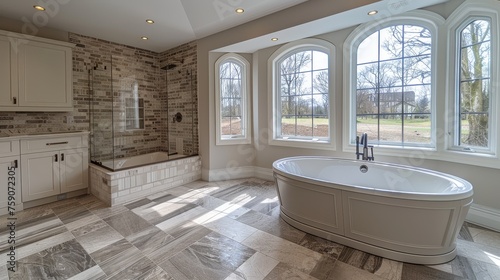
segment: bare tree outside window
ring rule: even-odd
[[[488,137],[489,125],[490,107],[489,103],[491,87],[490,83],[491,47],[491,39],[490,22],[486,20],[474,20],[461,30],[460,35],[460,77],[458,90],[459,94],[459,133],[458,138],[459,145],[481,147],[489,147],[489,142]]]
[[[242,71],[242,66],[234,61],[229,61],[220,65],[220,94],[221,136],[234,136],[243,134],[242,127]]]
[[[414,25],[394,25],[379,30],[371,34],[361,41],[357,51],[356,110],[356,135],[365,132],[370,133],[370,140],[377,143],[401,145],[406,143],[421,145],[431,144],[431,79],[432,71],[431,67],[432,35],[427,28]]]
[[[328,101],[329,97],[328,70],[328,55],[324,52],[312,50],[307,50],[293,53],[283,59],[279,65],[279,69],[280,89],[279,94],[280,110],[279,115],[281,129],[278,133],[280,137],[286,137],[310,139],[317,138],[329,138],[329,106]]]

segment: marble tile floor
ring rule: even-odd
[[[467,223],[462,227],[458,241],[458,256],[452,261],[443,265],[425,266],[403,263],[379,257],[307,234],[286,224],[279,216],[279,208],[274,183],[257,179],[247,179],[217,182],[194,182],[123,205],[110,208],[91,195],[56,202],[16,213],[16,272],[9,272],[7,266],[10,231],[7,226],[7,216],[0,217],[0,279],[204,279],[226,279],[230,280],[249,279],[379,279],[397,280],[402,279],[500,279],[500,233],[492,231]]]

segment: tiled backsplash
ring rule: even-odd
[[[104,91],[98,102],[111,103],[111,94],[114,94],[115,138],[113,143],[110,138],[111,126],[108,133],[101,134],[97,144],[102,147],[109,147],[107,152],[103,151],[104,154],[111,155],[111,144],[115,145],[115,155],[121,157],[159,151],[168,152],[167,137],[167,126],[170,126],[170,146],[171,150],[176,148],[175,143],[182,139],[184,154],[198,153],[198,128],[196,78],[196,42],[188,43],[162,53],[156,53],[86,36],[70,33],[68,40],[76,45],[73,51],[73,96],[74,110],[70,112],[0,112],[0,132],[11,134],[38,133],[54,131],[77,130],[90,130],[89,124],[90,116],[90,97],[89,70],[96,66],[109,68],[111,64],[110,54],[113,60],[113,93]],[[120,102],[130,95],[126,89],[134,80],[138,82],[140,98],[143,98],[145,107],[144,130],[130,131],[116,129],[125,121],[119,116],[123,110]],[[168,81],[169,95],[167,100],[165,70],[159,69],[173,59],[177,61],[184,60],[174,71],[169,70],[167,75],[178,75]],[[178,112],[182,112],[184,118],[182,123],[171,124],[173,115]],[[194,134],[189,123],[194,112]],[[106,120],[100,118],[98,125],[106,127]],[[187,72],[194,78],[189,80]],[[167,116],[166,107],[170,110]],[[191,93],[186,91],[192,89]]]

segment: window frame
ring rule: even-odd
[[[250,111],[250,63],[242,56],[235,53],[227,53],[218,58],[215,63],[214,80],[215,78],[215,100],[216,122],[216,145],[228,145],[251,144]],[[227,62],[231,62],[239,65],[242,69],[241,74],[241,116],[242,134],[237,136],[229,137],[223,137],[221,129],[221,107],[220,105],[221,99],[220,70],[220,66]]]
[[[483,1],[467,1],[454,11],[449,18],[446,26],[448,34],[449,64],[449,74],[447,102],[447,108],[450,113],[449,119],[446,124],[447,137],[446,142],[446,151],[455,156],[470,156],[482,158],[497,157],[500,144],[499,125],[497,121],[499,116],[500,107],[498,86],[494,87],[500,82],[499,73],[500,66],[498,54],[499,27],[498,16],[500,9]],[[458,137],[460,137],[460,131],[458,127],[460,117],[458,84],[460,83],[460,71],[459,67],[460,55],[460,32],[467,26],[475,20],[486,20],[490,22],[490,48],[491,56],[490,84],[491,90],[490,95],[489,106],[490,114],[488,126],[488,143],[489,147],[484,148],[458,144]]]
[[[370,143],[389,155],[397,154],[403,150],[437,150],[436,132],[437,122],[436,114],[437,92],[437,68],[438,54],[441,44],[439,37],[441,32],[440,28],[445,22],[443,18],[435,13],[423,10],[416,10],[399,15],[366,23],[361,25],[352,32],[344,42],[344,79],[343,138],[343,150],[349,152],[354,151],[356,135],[356,105],[357,59],[358,47],[363,41],[374,33],[390,26],[403,25],[414,25],[425,27],[432,35],[431,58],[431,104],[430,108],[431,112],[431,144],[403,143],[399,145],[391,143]]]
[[[270,57],[268,61],[268,87],[269,91],[268,98],[268,110],[269,118],[272,123],[268,143],[270,145],[302,148],[323,149],[335,150],[335,116],[333,108],[335,107],[335,77],[335,46],[330,42],[322,39],[314,38],[308,38],[295,41],[286,44],[277,49]],[[303,51],[319,51],[328,55],[328,112],[329,136],[320,140],[299,137],[295,137],[291,138],[278,136],[281,126],[280,119],[281,111],[279,99],[281,98],[280,91],[280,63],[289,56]]]

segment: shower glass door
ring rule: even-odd
[[[108,62],[98,64],[89,71],[90,107],[90,126],[91,162],[113,170],[114,164],[113,137],[113,95],[111,66],[111,57]]]

